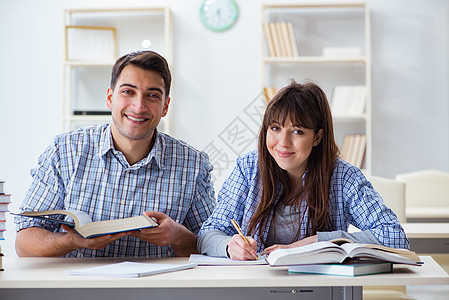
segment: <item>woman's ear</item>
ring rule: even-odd
[[[317,146],[320,142],[323,136],[323,129],[321,129],[317,132],[319,133],[316,133],[314,137],[313,146]]]

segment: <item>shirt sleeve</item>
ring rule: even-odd
[[[198,241],[197,246],[201,254],[217,257],[227,257],[226,248],[229,242],[233,237],[229,236],[221,231],[216,230],[212,230],[206,232],[199,237]]]
[[[318,241],[328,241],[333,239],[342,238],[347,238],[351,240],[356,243],[373,244],[381,245],[381,244],[377,238],[369,230],[350,233],[340,230],[336,231],[328,232],[317,232]]]
[[[217,197],[217,205],[211,215],[203,225],[199,233],[199,236],[208,231],[215,230],[221,231],[227,235],[231,236],[237,233],[229,220],[234,219],[240,224],[242,224],[243,215],[245,211],[245,205],[247,204],[248,186],[245,176],[240,167],[240,161],[238,158],[236,165],[230,175],[223,184],[221,189]]]
[[[377,240],[383,245],[394,248],[409,248],[409,242],[401,225],[397,217],[391,209],[386,206],[378,192],[373,187],[358,168],[352,166],[346,168],[343,173],[341,180],[342,190],[342,196],[344,203],[344,217],[348,223],[353,225],[362,231],[370,231]],[[339,231],[341,228],[337,228]]]
[[[208,159],[206,154],[202,153],[201,156],[201,167],[198,174],[195,185],[195,194],[194,199],[190,208],[187,214],[183,225],[191,231],[197,235],[202,225],[206,220],[212,212],[215,206],[215,194],[212,181],[210,173],[213,168]]]
[[[32,182],[24,200],[19,208],[20,212],[38,210],[48,210],[63,209],[64,204],[63,201],[65,193],[63,180],[60,174],[60,169],[58,149],[55,142],[53,146],[48,147],[44,153],[38,158],[38,166],[31,170]],[[16,225],[16,231],[30,227],[40,227],[51,231],[55,231],[61,226],[53,222],[18,216],[14,216],[14,221]]]

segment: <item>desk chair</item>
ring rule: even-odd
[[[406,200],[406,208],[416,208],[419,212],[419,208],[434,208],[436,213],[449,210],[449,172],[445,172],[436,170],[422,170],[417,172],[404,173],[396,175],[395,179],[405,182],[406,186],[405,198]],[[435,216],[417,217],[408,218],[408,222],[417,222],[415,221],[426,223],[447,222],[448,217]],[[443,268],[449,272],[449,254],[441,254],[429,253]]]
[[[416,172],[397,174],[395,179],[406,183],[406,190],[405,194],[406,200],[406,207],[449,207],[449,173],[435,170],[422,170]]]
[[[371,183],[377,192],[381,195],[383,199],[385,204],[396,214],[398,218],[401,223],[406,223],[405,206],[405,201],[406,184],[400,181],[372,175],[367,175],[366,177]]]
[[[371,183],[375,189],[383,198],[384,202],[397,216],[401,223],[406,223],[405,206],[405,190],[406,186],[404,182],[377,176],[370,175],[366,175],[366,177]],[[406,286],[389,286],[387,287],[365,287],[363,290],[363,299],[367,300],[382,299],[396,300],[405,299],[409,300],[414,299],[406,294]]]

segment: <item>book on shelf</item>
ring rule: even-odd
[[[156,227],[158,226],[157,222],[153,219],[145,215],[121,219],[97,221],[93,222],[90,216],[84,212],[76,210],[47,210],[45,211],[31,211],[19,213],[13,213],[11,214],[34,218],[35,218],[71,226],[82,236],[86,238],[110,234],[147,228]],[[66,219],[62,219],[61,216],[69,216],[74,221],[70,221]]]
[[[334,117],[362,117],[365,111],[366,101],[367,95],[366,86],[362,85],[336,85],[333,90],[331,104],[331,110]]]
[[[4,211],[0,211],[0,221],[6,221],[6,214],[5,216],[6,212]]]
[[[348,276],[352,277],[357,276],[378,274],[385,273],[389,273],[393,272],[393,265],[391,262],[387,262],[364,260],[355,260],[351,261],[337,264],[314,264],[300,265],[288,266],[288,273],[297,273],[316,274],[329,275]]]
[[[271,22],[263,24],[263,28],[264,38],[267,46],[268,52],[269,57],[295,57],[299,55],[298,50],[296,39],[294,32],[293,24],[290,22]]]
[[[162,264],[146,263],[132,262],[127,261],[123,262],[95,267],[76,269],[70,270],[65,270],[64,272],[71,275],[88,276],[97,276],[120,277],[139,277],[158,274],[183,270],[193,268],[197,266],[195,263],[177,264]]]
[[[264,90],[265,100],[266,98],[267,103],[275,96],[277,92],[277,88],[275,87],[265,87]]]
[[[267,263],[271,266],[281,266],[300,265],[315,264],[338,263],[342,263],[347,260],[352,259],[367,259],[395,263],[413,265],[420,265],[420,260],[415,252],[405,249],[392,248],[381,245],[373,245],[369,244],[355,243],[348,239],[342,238],[329,241],[318,242],[295,248],[279,249],[272,252],[266,257]]]
[[[5,182],[0,180],[0,194],[4,194],[4,184]]]
[[[344,160],[357,167],[361,169],[362,168],[366,151],[366,134],[349,134],[345,135],[341,151],[341,155]]]
[[[5,240],[4,236],[4,232],[7,230],[0,230],[0,240]]]

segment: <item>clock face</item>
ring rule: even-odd
[[[214,31],[223,31],[228,29],[234,25],[237,20],[238,14],[238,8],[236,2],[233,0],[204,0],[201,6],[200,11],[201,20],[204,25],[208,28]]]

